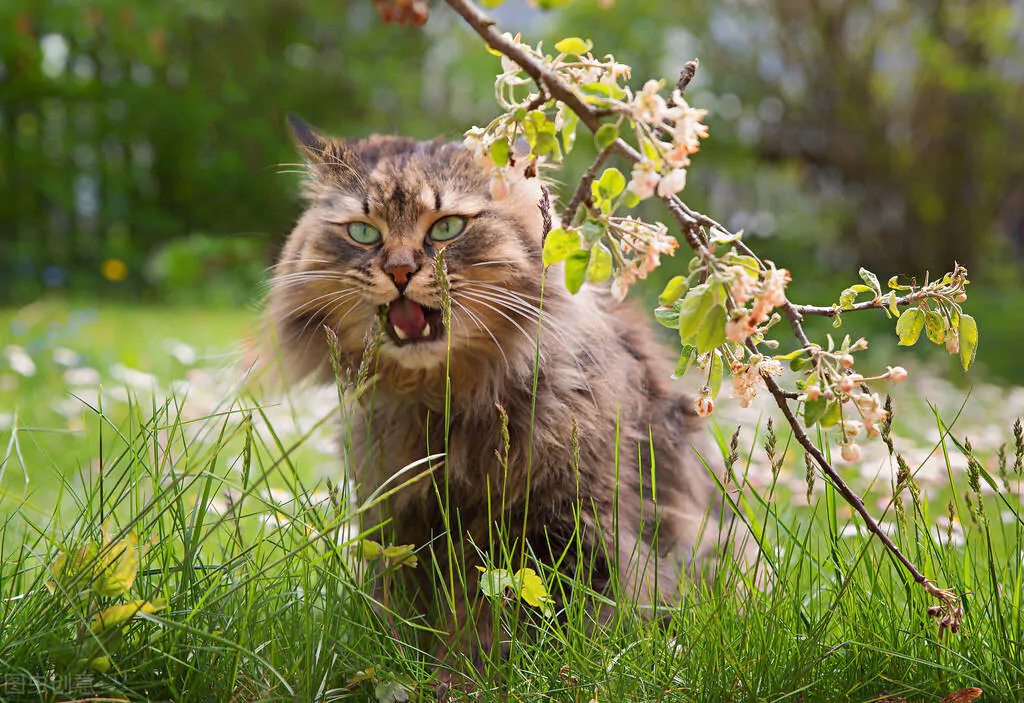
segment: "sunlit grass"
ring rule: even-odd
[[[388,542],[383,531],[355,528],[361,507],[350,500],[332,439],[340,424],[333,392],[272,400],[254,398],[201,367],[230,367],[221,357],[253,322],[226,312],[201,321],[203,312],[102,310],[103,323],[73,336],[47,341],[44,354],[21,339],[12,341],[32,351],[38,371],[0,394],[0,412],[18,416],[21,430],[0,429],[0,450],[17,438],[21,452],[7,451],[0,516],[0,697],[57,700],[95,696],[141,700],[432,700],[436,683],[437,624],[409,595],[404,573],[414,568],[432,574],[440,589],[450,576],[425,545],[417,545],[418,565],[389,568],[363,558],[362,539]],[[894,540],[931,578],[963,595],[967,614],[960,634],[939,639],[926,597],[873,541],[865,540],[819,476],[812,505],[804,504],[800,459],[783,431],[775,444],[784,467],[777,480],[765,475],[764,426],[751,419],[725,495],[766,546],[756,573],[725,561],[714,580],[690,587],[677,606],[644,613],[623,596],[606,624],[593,623],[595,609],[617,593],[597,594],[550,565],[530,561],[559,605],[551,618],[516,599],[490,603],[509,653],[470,673],[478,700],[634,701],[673,700],[876,700],[886,692],[914,701],[936,700],[955,690],[978,685],[988,700],[1018,701],[1024,694],[1024,662],[1021,655],[1022,526],[1010,418],[997,418],[1009,447],[1005,478],[991,449],[977,450],[996,492],[986,488],[984,515],[968,511],[967,496],[977,505],[960,465],[963,435],[926,416],[916,419],[935,430],[934,442],[920,451],[941,479],[923,483],[919,505],[904,491],[905,523],[891,505],[891,485],[874,485],[871,510],[892,528]],[[47,589],[55,559],[87,544],[116,544],[132,535],[140,543],[138,571],[123,594],[79,598],[66,589]],[[66,393],[66,368],[51,359],[54,346],[68,347],[101,373],[104,392],[78,415],[64,415],[51,406]],[[158,603],[160,609],[98,634],[90,628],[99,609],[131,600]],[[117,363],[155,376],[157,393],[138,388],[117,395],[109,367]],[[186,364],[163,345],[167,337],[186,343],[209,361]],[[723,424],[716,439],[727,450],[733,426]],[[953,500],[953,522],[941,521]],[[197,383],[173,384],[190,374]]]

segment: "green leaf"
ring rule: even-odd
[[[660,171],[661,167],[661,158],[659,153],[655,147],[647,141],[645,139],[642,143],[643,151],[647,159],[653,162],[655,170]]]
[[[543,155],[549,153],[554,154],[556,158],[560,157],[561,152],[557,139],[555,135],[546,131],[538,131],[532,152],[537,155]]]
[[[626,184],[626,180],[623,174],[617,168],[610,168],[605,170],[598,182],[599,193],[606,198],[612,198],[620,194],[625,188]]]
[[[561,40],[555,44],[555,48],[558,52],[577,55],[583,55],[589,52],[593,48],[593,44],[590,40],[586,40],[576,37],[568,37]]]
[[[567,111],[563,120],[562,136],[564,152],[567,154],[571,152],[573,146],[576,138],[576,130],[579,119],[575,112]]]
[[[656,320],[665,327],[672,329],[678,329],[679,323],[679,313],[681,305],[681,301],[677,300],[671,306],[660,306],[654,309],[654,313]]]
[[[504,597],[507,591],[517,592],[516,583],[511,573],[504,569],[487,569],[478,566],[477,568],[482,572],[479,583],[481,591],[489,598],[500,598]]]
[[[490,151],[490,155],[496,166],[503,167],[508,164],[509,158],[509,147],[508,142],[504,139],[499,139],[492,143]]]
[[[966,314],[960,315],[958,331],[960,348],[959,353],[963,369],[966,371],[970,368],[975,358],[979,339],[979,332],[977,324],[973,317]]]
[[[380,557],[383,551],[382,545],[374,541],[365,539],[360,542],[360,554],[362,559],[369,561],[374,561]]]
[[[830,428],[836,425],[840,420],[842,416],[841,406],[838,401],[833,400],[828,402],[827,407],[825,412],[819,421],[821,426],[824,428]]]
[[[687,293],[680,307],[679,318],[680,339],[685,341],[697,333],[701,322],[709,309],[714,305],[714,299],[709,284],[705,283],[691,288]]]
[[[896,332],[899,337],[898,346],[913,346],[917,342],[921,332],[924,328],[925,322],[925,317],[923,311],[919,308],[913,308],[902,313],[896,325]]]
[[[675,302],[686,292],[687,286],[687,278],[682,276],[675,276],[666,285],[659,297],[659,305],[663,306],[667,306],[671,305]]]
[[[945,339],[945,323],[944,319],[939,313],[930,310],[925,313],[924,325],[926,333],[929,340],[936,344],[943,344]]]
[[[412,689],[404,683],[392,680],[390,681],[381,681],[374,687],[374,695],[378,703],[404,703],[410,700],[409,695]]]
[[[564,260],[571,252],[579,249],[581,245],[579,232],[575,230],[565,230],[560,227],[550,231],[545,241],[542,254],[543,265],[548,266]]]
[[[499,6],[506,0],[481,0],[482,5],[487,8],[494,8]]]
[[[716,349],[713,353],[711,364],[711,371],[709,381],[709,386],[713,398],[717,396],[720,390],[724,373],[724,361],[721,352]]]
[[[591,218],[584,221],[582,228],[583,237],[586,244],[591,245],[599,241],[604,237],[606,230],[606,225],[604,221]]]
[[[383,551],[384,556],[390,565],[396,568],[406,566],[414,569],[418,564],[418,558],[414,551],[415,547],[411,544],[395,545],[386,547]]]
[[[601,126],[594,134],[594,139],[598,150],[604,150],[619,137],[619,128],[614,124],[609,123]]]
[[[809,400],[804,403],[804,423],[806,427],[811,428],[824,416],[828,402],[824,395],[820,395],[814,400]]]
[[[612,271],[612,257],[610,251],[603,243],[597,242],[591,250],[590,261],[587,271],[587,280],[593,283],[601,283],[606,281],[611,277]]]
[[[154,613],[164,608],[162,604],[137,599],[126,604],[111,606],[97,613],[92,622],[90,629],[93,634],[98,634],[104,631],[124,624],[140,613]]]
[[[691,366],[697,356],[697,351],[695,346],[687,344],[682,346],[681,353],[673,374],[674,379],[684,376]]]
[[[91,659],[88,664],[90,669],[99,673],[107,673],[111,667],[111,662],[109,657],[105,656],[102,656]]]
[[[881,296],[882,292],[880,284],[876,275],[864,268],[859,268],[859,275],[871,289],[875,292],[877,296]]]
[[[726,341],[725,328],[728,314],[724,305],[714,305],[705,315],[696,336],[696,345],[700,353],[706,353],[717,348]]]
[[[893,290],[910,290],[910,286],[902,285],[898,283],[898,276],[892,276],[888,281],[888,287]]]
[[[888,305],[890,313],[896,318],[900,317],[900,312],[899,308],[897,304],[897,297],[895,291],[891,291],[888,297]]]
[[[622,201],[627,208],[633,208],[637,206],[641,201],[640,197],[636,194],[631,191],[627,192]]]
[[[570,293],[575,294],[580,290],[586,277],[591,253],[590,250],[578,249],[569,254],[565,260],[565,284],[567,289]]]

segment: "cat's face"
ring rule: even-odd
[[[518,184],[507,197],[497,202],[489,195],[489,178],[461,145],[378,136],[352,143],[321,137],[300,122],[292,122],[296,136],[309,161],[308,208],[286,244],[272,286],[270,309],[284,348],[305,373],[323,369],[326,358],[323,326],[336,330],[343,353],[358,355],[377,319],[383,320],[382,357],[404,369],[444,369],[450,335],[452,355],[476,355],[481,362],[508,362],[508,356],[537,325],[540,272],[541,219],[537,178]],[[442,292],[434,267],[442,249],[451,293],[451,330],[442,321]]]

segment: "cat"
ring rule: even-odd
[[[381,330],[373,361],[374,389],[350,434],[355,462],[351,468],[358,495],[364,498],[404,467],[432,453],[446,452],[434,474],[393,494],[380,512],[396,542],[432,546],[436,555],[454,544],[466,582],[449,622],[448,648],[481,654],[472,644],[492,641],[490,613],[481,618],[476,549],[488,550],[495,522],[505,524],[511,544],[528,546],[549,565],[568,549],[577,557],[562,564],[586,564],[592,586],[600,592],[617,574],[623,591],[642,604],[673,601],[686,581],[714,553],[714,540],[699,537],[718,533],[719,495],[694,447],[706,458],[705,427],[676,381],[646,317],[594,285],[570,295],[558,264],[543,274],[544,192],[540,177],[522,179],[499,201],[490,196],[488,174],[461,144],[386,136],[347,141],[324,136],[291,115],[291,127],[308,166],[307,207],[282,249],[267,307],[279,337],[285,372],[292,378],[332,379],[331,354],[323,327],[334,330],[343,373],[360,367],[371,330]],[[447,495],[453,538],[448,540],[438,493]],[[450,288],[450,324],[445,327],[445,287]],[[443,276],[436,270],[443,251]],[[450,429],[444,437],[446,411]]]

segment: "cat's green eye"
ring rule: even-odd
[[[348,232],[352,239],[361,244],[371,245],[378,243],[381,239],[381,234],[379,230],[370,224],[363,222],[352,222],[347,225]]]
[[[442,219],[433,224],[429,232],[429,236],[436,241],[445,241],[450,240],[462,233],[466,225],[466,218],[461,216],[450,216]]]

